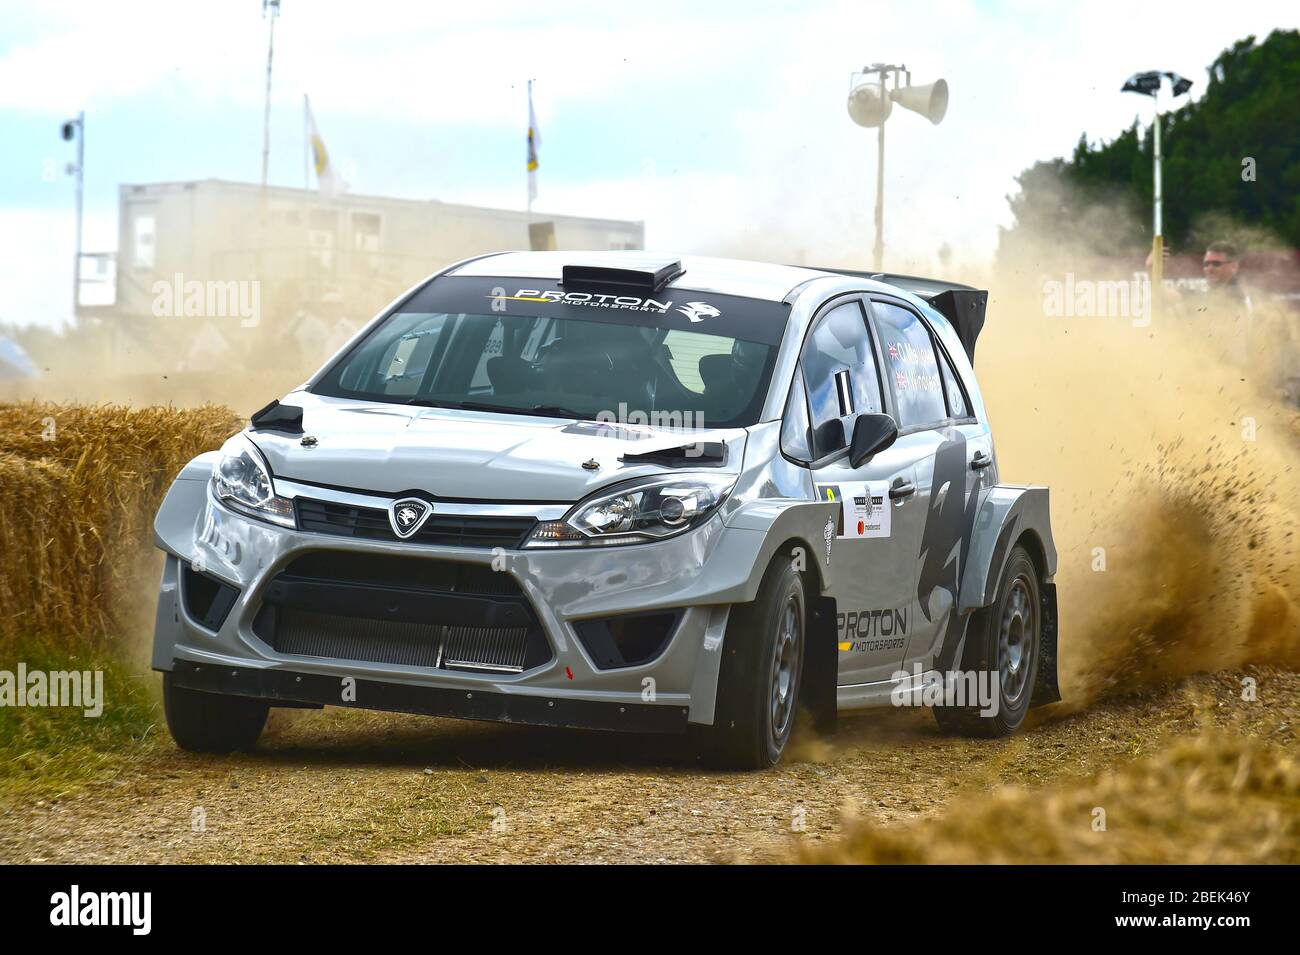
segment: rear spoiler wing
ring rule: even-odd
[[[967,285],[929,278],[913,276],[829,268],[825,268],[818,271],[872,279],[909,292],[923,299],[948,319],[956,331],[969,358],[973,364],[976,341],[985,323],[988,292]]]

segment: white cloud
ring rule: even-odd
[[[5,290],[0,303],[0,323],[57,325],[72,321],[72,281],[75,222],[73,210],[25,209],[0,209],[0,288]],[[92,213],[86,215],[83,225],[84,248],[91,252],[112,248],[116,241],[116,213]]]
[[[886,128],[886,266],[927,262],[945,241],[967,259],[991,254],[1016,174],[1035,161],[1069,153],[1080,135],[1112,138],[1150,103],[1118,89],[1130,72],[1153,68],[1182,71],[1204,91],[1206,65],[1234,40],[1293,22],[1289,4],[1260,4],[1233,10],[1231,17],[1206,17],[1184,4],[1080,3],[1068,6],[1018,2],[723,4],[513,3],[485,5],[286,0],[276,36],[276,106],[293,109],[308,91],[327,142],[349,141],[348,130],[363,119],[381,118],[435,131],[449,125],[523,134],[522,83],[535,77],[544,141],[539,209],[645,219],[651,245],[685,251],[745,251],[790,260],[869,263],[875,174],[875,133],[852,126],[844,109],[850,71],[878,59],[907,63],[919,83],[944,75],[952,86],[950,112],[939,127],[898,109]],[[57,2],[0,4],[0,18],[16,39],[0,50],[0,109],[62,115],[69,110],[128,102],[146,109],[151,97],[218,105],[260,119],[267,28],[254,3],[142,2],[130,6]],[[472,134],[439,169],[438,198],[519,207],[523,173],[497,187],[469,186],[466,171],[481,161]],[[365,191],[378,191],[412,160],[352,142],[347,159],[366,174]],[[602,162],[608,134],[645,138],[643,168],[627,170]],[[63,254],[15,271],[14,280],[62,268]],[[589,162],[582,176],[565,170],[558,142]],[[635,118],[654,105],[655,125],[637,128]],[[201,154],[201,142],[177,146]],[[702,133],[682,136],[675,123]]]

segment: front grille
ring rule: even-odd
[[[321,614],[297,608],[285,608],[280,611],[273,644],[280,653],[391,664],[430,667],[438,666],[441,628],[435,625],[345,617]]]
[[[497,670],[505,672],[522,672],[526,654],[528,629],[524,628],[508,628],[448,627],[444,635],[442,665],[449,668],[459,668]]]
[[[435,511],[425,522],[418,532],[404,541],[417,544],[485,548],[501,547],[509,549],[518,548],[536,524],[536,518],[440,514]],[[356,538],[392,542],[403,541],[392,530],[386,510],[299,497],[295,499],[298,528],[304,531]]]
[[[269,581],[263,593],[263,603],[253,625],[255,633],[280,653],[343,660],[424,667],[515,673],[547,663],[552,655],[533,608],[512,576],[483,565],[392,556],[320,551],[301,556]]]

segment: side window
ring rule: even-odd
[[[900,428],[927,427],[945,419],[947,415],[941,376],[929,331],[919,317],[908,309],[886,302],[872,301],[872,310],[880,336],[888,380],[895,396]]]
[[[835,307],[819,320],[806,345],[801,363],[807,390],[813,436],[813,457],[818,458],[846,446],[856,414],[879,413],[883,408],[879,377],[862,307],[856,300]]]
[[[940,366],[943,379],[944,388],[947,398],[949,417],[956,419],[969,418],[971,414],[959,377],[947,356],[940,352]]]

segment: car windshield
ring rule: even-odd
[[[399,403],[685,428],[738,427],[755,424],[761,411],[777,349],[772,345],[713,333],[637,323],[622,314],[617,322],[553,316],[400,311],[384,320],[323,375],[311,389],[316,394]]]

